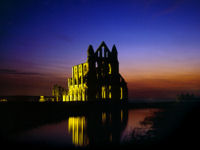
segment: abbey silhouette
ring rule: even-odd
[[[93,45],[89,45],[87,52],[87,62],[72,67],[72,78],[68,78],[68,91],[66,97],[64,94],[63,99],[63,101],[92,101],[101,100],[122,101],[126,101],[128,98],[128,93],[127,84],[122,76],[120,75],[119,70],[118,54],[115,45],[112,47],[112,51],[111,52],[103,41],[94,53]]]

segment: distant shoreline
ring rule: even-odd
[[[34,108],[53,109],[64,109],[62,110],[69,109],[67,110],[76,109],[80,110],[91,109],[113,109],[117,108],[121,109],[142,108],[164,108],[171,107],[179,105],[180,106],[189,107],[200,106],[200,101],[193,101],[195,100],[187,101],[179,101],[181,102],[173,101],[149,101],[143,102],[145,101],[138,102],[140,101],[134,102],[135,101],[123,102],[113,102],[104,100],[100,101],[87,101],[83,102],[81,101],[77,101],[61,102],[63,101],[55,102],[47,101],[43,102],[39,102],[38,100],[40,96],[17,96],[18,97],[13,96],[9,96],[7,101],[5,101],[1,98],[7,98],[5,97],[0,97],[1,101],[0,104],[0,108],[4,107],[5,106],[9,108],[11,107],[14,108]],[[22,98],[23,97],[23,99],[19,99]]]
[[[7,101],[11,102],[9,101],[15,102],[13,101],[22,102],[38,102],[41,96],[37,96],[25,95],[12,95],[10,96],[0,96],[0,100],[6,99],[6,101]],[[166,99],[162,98],[158,99],[150,99],[146,98],[148,99],[128,99],[128,103],[150,103],[165,102],[174,102],[177,100],[173,99]],[[57,98],[55,96],[44,96],[45,99]]]

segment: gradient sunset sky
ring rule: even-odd
[[[95,50],[103,40],[111,50],[114,43],[117,47],[120,66],[120,72],[128,84],[130,99],[168,99],[175,98],[177,94],[188,92],[200,95],[200,1],[196,0],[58,0],[0,0],[0,7],[0,95],[51,95],[51,88],[56,82],[66,88],[67,86],[67,78],[71,76],[71,66],[85,62],[87,58],[87,49],[90,43]]]

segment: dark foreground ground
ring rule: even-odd
[[[136,138],[134,134],[132,135],[134,140],[128,142],[121,145],[117,143],[110,145],[104,145],[106,144],[95,146],[95,145],[84,148],[84,149],[91,148],[100,149],[109,148],[132,149],[172,149],[176,148],[178,149],[185,148],[192,149],[196,148],[200,148],[200,116],[200,102],[193,102],[171,103],[148,103],[126,104],[118,105],[120,104],[100,103],[86,103],[88,104],[80,103],[74,103],[70,104],[62,103],[49,103],[27,102],[5,102],[0,104],[0,129],[1,147],[8,148],[23,148],[32,149],[45,148],[52,149],[52,147],[48,147],[48,145],[24,145],[6,140],[5,136],[6,137],[11,134],[30,129],[41,125],[60,121],[68,115],[72,114],[77,116],[89,112],[94,112],[99,110],[103,110],[108,111],[117,109],[144,108],[162,108],[164,111],[156,113],[157,117],[152,118],[148,118],[143,122],[152,122],[154,128],[147,135],[142,137]],[[73,147],[68,147],[63,149],[75,148]]]

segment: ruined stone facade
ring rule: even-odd
[[[67,95],[63,95],[63,101],[94,101],[98,100],[125,101],[128,99],[128,92],[127,85],[125,81],[119,72],[119,66],[117,48],[116,50],[115,44],[112,48],[111,52],[103,41],[94,53],[94,48],[90,45],[89,45],[87,53],[87,62],[72,67],[72,78],[68,78],[68,90]]]

